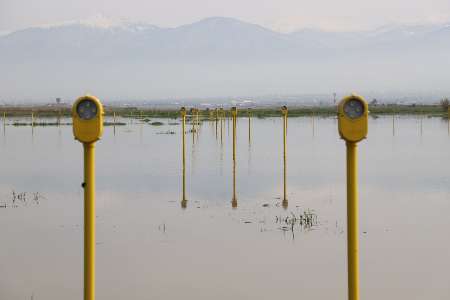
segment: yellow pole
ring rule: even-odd
[[[347,232],[348,236],[347,239],[348,243],[347,247],[348,263],[348,300],[359,300],[359,267],[358,232],[358,194],[357,185],[358,187],[357,178],[357,143],[346,141],[347,155]]]
[[[236,157],[236,116],[237,115],[233,114],[232,124],[233,128],[233,161],[235,161]]]
[[[250,107],[248,110],[248,136],[249,146],[251,142],[251,116]]]
[[[287,135],[286,137],[287,129],[287,110],[286,110],[283,115],[283,163],[284,167],[283,172],[283,183],[284,187],[283,194],[284,195],[283,200],[283,207],[287,208],[287,196],[286,181],[287,155],[286,150],[286,145]]]
[[[237,207],[236,187],[236,124],[237,110],[234,108],[232,111],[232,125],[233,133],[232,131],[233,137],[233,190],[232,207],[235,208]]]
[[[287,190],[286,186],[287,186],[286,180],[287,166],[287,149],[286,145],[287,137],[287,124],[288,110],[286,106],[283,106],[281,110],[283,122],[283,194],[282,207],[286,209],[288,206],[287,194]]]
[[[182,185],[182,207],[185,208],[186,208],[186,196],[185,189],[186,183],[185,179],[186,175],[185,160],[186,162],[185,149],[185,122],[186,116],[185,118],[185,113],[182,113],[182,165],[183,163],[182,170],[183,174]]]
[[[84,300],[95,300],[95,143],[83,143],[84,151],[84,227]]]
[[[195,124],[195,113],[194,109],[191,109],[191,115],[192,131],[192,144],[196,143],[195,142],[195,131],[196,133]]]
[[[224,121],[223,110],[220,115],[220,137],[221,145],[223,145],[223,129],[224,125],[223,123]]]

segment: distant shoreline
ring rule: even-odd
[[[49,117],[69,117],[71,114],[71,106],[65,105],[33,105],[25,106],[9,105],[0,106],[0,117],[23,117],[32,116],[36,118]],[[448,111],[440,105],[418,104],[403,105],[393,104],[383,104],[379,105],[369,105],[369,110],[371,115],[413,115],[442,116],[448,116]],[[133,118],[154,117],[162,117],[175,118],[179,116],[179,108],[137,107],[128,107],[108,105],[104,107],[106,116],[129,117]],[[313,115],[320,116],[331,116],[336,114],[336,106],[290,106],[288,112],[289,117],[309,116]],[[254,117],[274,117],[281,116],[281,107],[274,106],[252,107],[238,107],[238,116],[243,117],[247,117],[249,113]],[[202,109],[197,106],[203,118],[215,118],[215,107]],[[229,106],[223,109],[227,113],[229,110]],[[190,107],[186,107],[189,113]]]

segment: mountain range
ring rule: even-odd
[[[104,26],[82,22],[73,22],[59,25],[22,29],[0,37],[0,63],[2,67],[0,99],[42,99],[56,97],[74,97],[82,93],[89,92],[111,99],[147,99],[222,96],[235,96],[246,97],[271,94],[296,94],[364,91],[444,94],[450,92],[450,78],[447,73],[450,68],[450,24],[388,26],[371,31],[351,32],[330,32],[312,29],[305,29],[290,33],[279,33],[261,26],[223,17],[214,17],[174,28],[165,28],[143,23],[115,23]]]

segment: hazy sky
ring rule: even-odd
[[[352,30],[367,29],[394,23],[423,23],[434,22],[438,23],[450,21],[450,0],[310,0],[160,0],[33,0],[0,0],[0,31],[8,31],[31,26],[64,22],[74,20],[84,19],[100,14],[113,18],[125,19],[131,21],[142,21],[162,26],[174,26],[194,22],[205,17],[218,16],[232,17],[266,26],[274,29],[286,31],[306,27],[315,27],[331,30]]]

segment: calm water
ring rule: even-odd
[[[182,190],[181,141],[180,125],[169,125],[167,120],[159,127],[136,122],[116,128],[106,127],[103,139],[97,144],[97,299],[104,299],[279,299],[284,298],[309,299],[346,299],[346,214],[344,142],[338,138],[336,119],[290,118],[288,130],[287,210],[281,204],[283,190],[282,123],[278,118],[252,120],[252,134],[249,142],[247,119],[238,119],[236,180],[237,208],[232,208],[232,182],[231,122],[224,123],[221,142],[219,124],[217,138],[214,123],[204,122],[197,134],[188,133],[186,157],[187,209],[181,209]],[[446,120],[435,118],[400,117],[396,119],[394,134],[391,117],[370,119],[369,138],[359,146],[360,183],[361,299],[449,299],[450,241],[450,138]],[[82,220],[83,194],[80,185],[82,181],[82,146],[73,139],[71,127],[24,127],[2,126],[0,133],[0,207],[0,228],[1,236],[0,259],[0,299],[11,300],[22,299],[82,299]]]

